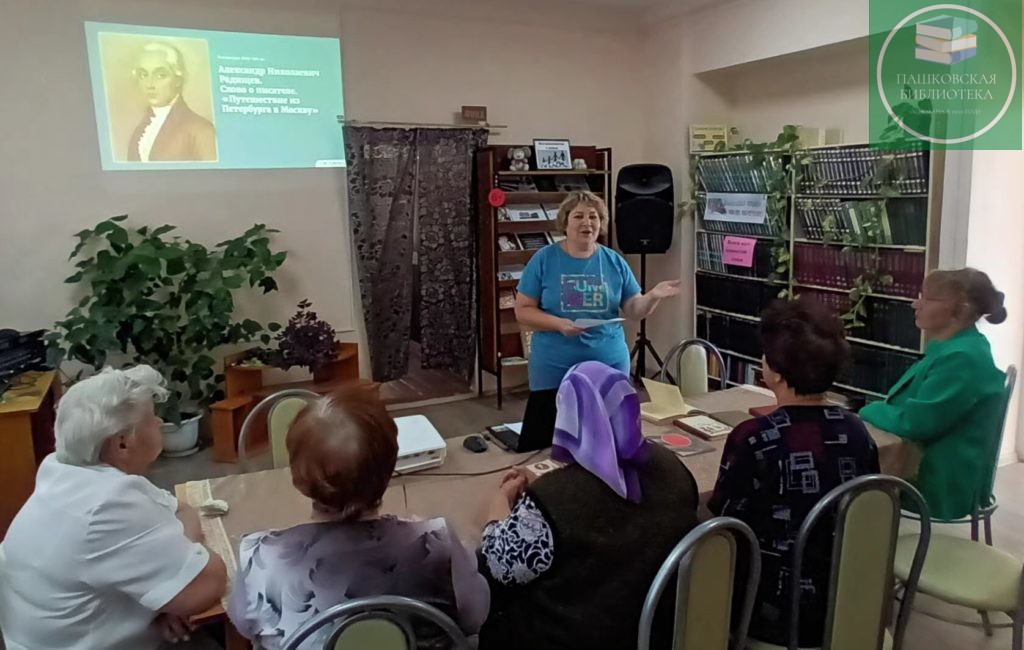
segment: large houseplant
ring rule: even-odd
[[[258,287],[265,293],[278,289],[272,275],[286,259],[286,253],[272,251],[269,238],[276,231],[258,223],[237,237],[209,247],[174,234],[175,226],[124,228],[124,214],[77,233],[78,242],[68,260],[78,259],[75,273],[64,281],[85,286],[87,293],[48,336],[50,362],[56,364],[68,358],[98,370],[107,364],[140,363],[151,365],[167,378],[171,397],[159,407],[159,415],[171,423],[180,424],[185,413],[192,415],[219,397],[222,376],[215,372],[212,352],[219,346],[271,340],[262,324],[250,319],[234,319],[234,293],[245,286]],[[267,329],[275,332],[280,326],[271,323]]]

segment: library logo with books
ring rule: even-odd
[[[1019,150],[1022,146],[1021,71],[1022,15],[1021,0],[987,0],[983,11],[959,4],[928,4],[920,0],[870,0],[871,43],[869,61],[871,79],[870,130],[873,147],[887,149],[936,149]]]

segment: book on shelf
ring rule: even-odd
[[[725,263],[724,256],[726,234],[699,232],[697,238],[697,252],[698,269],[707,271],[747,277],[753,277],[764,278],[771,274],[773,267],[771,261],[771,245],[769,241],[759,239],[755,244],[753,255],[753,264],[750,268]]]
[[[552,243],[546,232],[538,232],[536,233],[519,233],[517,236],[523,250],[530,251],[538,250]]]
[[[566,235],[561,233],[549,233],[550,237],[551,237],[552,243],[560,243],[566,239]]]
[[[798,229],[803,238],[816,241],[824,241],[827,235],[838,243],[857,242],[864,230],[864,225],[869,217],[876,217],[882,229],[876,244],[925,246],[927,234],[927,198],[893,198],[888,200],[885,210],[881,210],[879,199],[859,200],[846,200],[829,197],[798,197],[795,202]]]
[[[697,273],[695,280],[696,302],[698,309],[704,307],[751,317],[758,317],[762,310],[778,298],[780,287],[769,283],[753,282],[731,278]]]
[[[853,287],[855,279],[873,266],[872,251],[866,248],[841,249],[837,247],[825,247],[802,243],[795,243],[793,251],[793,275],[798,283],[846,290]],[[919,293],[925,271],[925,255],[894,249],[881,249],[879,253],[879,269],[892,276],[894,282],[889,286],[875,287],[875,293],[913,298]]]
[[[590,187],[585,176],[581,175],[555,175],[554,182],[557,191],[562,192],[585,191],[590,191]]]
[[[545,213],[546,217],[549,221],[556,221],[558,215],[559,209],[559,205],[549,204],[541,204],[542,209]]]
[[[500,251],[505,252],[510,252],[522,250],[522,246],[515,234],[508,233],[498,235],[497,240],[497,244]]]
[[[778,233],[776,220],[768,218],[761,223],[749,223],[706,218],[707,210],[707,196],[698,196],[698,212],[702,229],[707,231],[738,235],[769,237],[775,237]]]
[[[701,187],[708,192],[768,193],[768,178],[783,168],[784,163],[780,155],[765,155],[760,165],[754,166],[754,157],[750,154],[741,153],[715,156],[700,156],[698,163],[698,176]]]
[[[712,313],[704,313],[698,310],[696,319],[697,323],[696,336],[712,343],[720,349],[726,357],[726,364],[733,364],[742,358],[736,357],[731,357],[730,353],[738,354],[747,357],[746,361],[756,361],[760,358],[762,353],[759,343],[759,323],[750,320]]]
[[[507,218],[503,219],[499,216],[499,220],[504,220],[515,222],[546,221],[547,217],[540,204],[519,204],[515,205],[509,205],[502,208],[498,211],[503,211]]]
[[[881,188],[875,179],[877,167],[891,160],[894,189],[902,193],[922,193],[928,190],[928,152],[923,150],[891,151],[873,149],[866,145],[809,151],[809,160],[801,169],[801,181],[799,192],[803,194],[832,194],[854,196],[877,194]]]
[[[537,192],[538,188],[533,178],[529,176],[503,176],[498,179],[497,186],[504,191],[509,192]]]
[[[498,281],[518,280],[521,279],[525,265],[508,265],[499,267],[497,274]]]
[[[516,295],[516,290],[507,288],[505,289],[500,289],[499,294],[499,309],[512,309],[515,307]]]

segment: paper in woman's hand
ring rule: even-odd
[[[582,329],[587,329],[607,324],[617,323],[626,320],[623,318],[601,319],[594,319],[580,318],[573,321],[573,326]]]

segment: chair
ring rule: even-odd
[[[649,650],[653,621],[658,603],[671,578],[676,575],[676,594],[673,650],[727,650],[729,646],[733,589],[737,552],[737,538],[745,538],[749,552],[749,570],[740,621],[735,633],[736,647],[741,647],[745,641],[760,575],[760,548],[754,533],[744,522],[730,517],[718,517],[707,521],[690,531],[672,550],[654,578],[644,603],[639,624],[638,650]]]
[[[930,538],[930,523],[925,502],[918,491],[902,479],[881,475],[866,475],[851,480],[833,489],[815,505],[802,524],[794,547],[790,580],[791,595],[788,650],[798,649],[800,588],[804,552],[815,526],[829,512],[836,510],[830,585],[822,650],[897,650],[901,648],[918,581]],[[900,493],[909,496],[920,509],[922,534],[910,551],[905,592],[892,635],[885,628],[893,598],[893,565],[901,515]],[[755,641],[748,643],[748,650],[783,650],[781,646]]]
[[[725,379],[728,375],[722,354],[715,345],[702,338],[685,339],[670,349],[660,370],[656,377],[658,381],[665,383],[675,383],[679,388],[682,395],[686,396],[708,392],[707,380],[708,376],[706,362],[702,363],[691,361],[686,367],[685,374],[683,369],[684,355],[687,349],[693,346],[702,346],[707,354],[713,355],[717,362],[720,375],[720,388],[725,388]],[[673,359],[675,363],[675,382],[669,372]]]
[[[998,506],[994,492],[995,473],[999,458],[1001,442],[1009,405],[1012,398],[1016,380],[1017,370],[1013,364],[1006,369],[1004,388],[1000,398],[1000,415],[998,419],[998,427],[993,431],[990,440],[991,447],[986,469],[987,482],[977,486],[977,492],[974,497],[971,512],[968,516],[955,519],[944,519],[932,517],[932,523],[951,524],[971,524],[971,539],[975,541],[979,540],[979,525],[983,524],[985,543],[992,546],[992,535],[991,518]],[[910,519],[917,519],[914,513],[905,512],[904,516]]]
[[[454,650],[471,650],[468,640],[452,619],[433,606],[413,599],[397,596],[377,596],[351,600],[328,609],[301,626],[283,645],[283,650],[298,650],[304,642],[326,626],[337,624],[336,628],[328,637],[322,648],[326,650],[412,650],[417,647],[412,622],[415,618],[425,619],[440,628],[452,642]]]
[[[303,407],[307,405],[309,400],[320,397],[317,393],[302,389],[286,389],[270,395],[259,402],[246,417],[241,426],[238,441],[238,460],[244,472],[249,470],[247,449],[248,433],[256,417],[269,408],[267,420],[268,435],[274,468],[287,467],[289,459],[285,442],[287,431]]]

